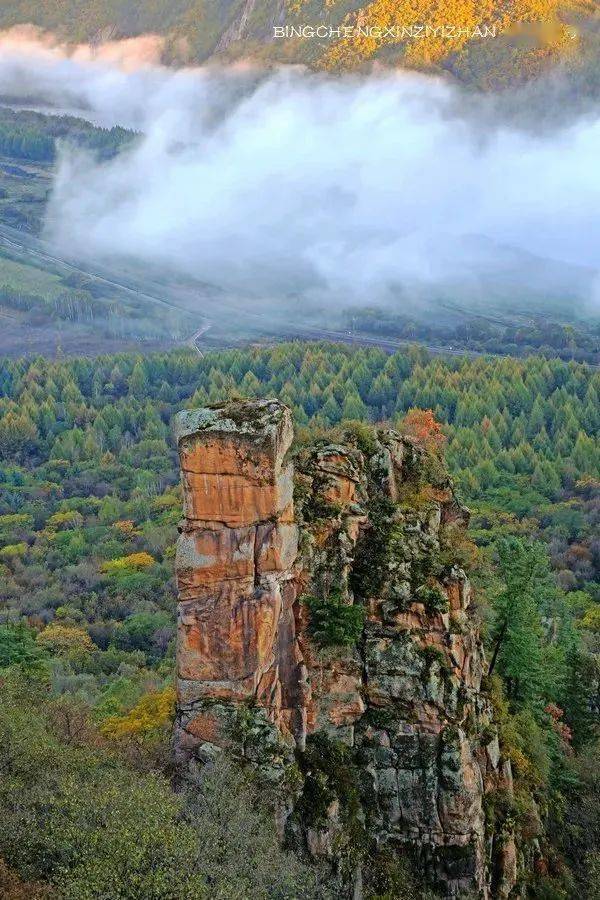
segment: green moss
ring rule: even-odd
[[[458,566],[468,572],[473,569],[477,559],[477,549],[467,535],[463,526],[452,523],[451,525],[440,525],[439,538],[440,543],[439,562],[442,569],[448,571],[454,566]]]
[[[398,713],[389,707],[373,707],[369,707],[362,720],[377,729],[393,731],[397,727],[398,721]]]
[[[405,850],[400,850],[388,846],[375,849],[364,867],[365,877],[365,897],[369,900],[421,900],[432,900],[436,896],[423,886],[422,878],[415,871],[412,860]]]
[[[441,740],[445,751],[460,751],[460,733],[458,727],[454,725],[448,725],[441,731]]]
[[[457,634],[461,635],[465,633],[465,629],[463,625],[459,619],[455,615],[451,615],[449,625],[449,632],[452,634]]]
[[[498,736],[497,729],[492,723],[486,723],[482,728],[479,735],[479,740],[480,744],[484,747],[488,745],[492,740]]]
[[[325,499],[322,491],[315,482],[313,476],[301,471],[296,471],[294,479],[294,504],[296,509],[301,515],[304,522],[308,524],[324,520],[336,519],[340,514],[342,509],[340,505]],[[299,459],[299,465],[304,464]]]
[[[342,507],[340,505],[327,500],[317,492],[309,494],[305,499],[302,509],[302,513],[304,520],[308,523],[314,522],[320,520],[328,520],[335,519],[340,515]]]
[[[431,668],[435,666],[439,667],[439,676],[444,686],[447,691],[452,691],[454,684],[454,680],[452,670],[446,653],[438,648],[431,646],[427,646],[422,648],[416,648],[424,660],[425,666],[423,674],[423,680],[429,677]],[[445,740],[451,740],[455,734],[455,729],[451,727],[444,730],[444,736]],[[457,698],[459,703],[461,698]]]
[[[254,717],[255,707],[250,704],[241,704],[235,708],[235,715],[232,727],[232,737],[242,745],[248,736],[254,724]]]
[[[366,839],[361,806],[359,772],[352,750],[346,745],[320,732],[308,737],[305,750],[297,755],[299,768],[304,778],[304,788],[297,805],[296,811],[304,825],[310,827],[326,827],[328,819],[328,811],[335,800],[339,801],[339,818],[343,827],[345,842],[345,855],[355,863],[365,853]]]
[[[368,458],[372,456],[376,453],[378,448],[377,433],[374,427],[359,421],[351,421],[344,423],[343,434],[343,440],[354,443],[357,448]]]
[[[244,398],[232,391],[226,401],[221,403],[209,404],[208,408],[215,410],[224,410],[228,419],[230,420],[241,429],[248,426],[258,429],[262,429],[267,424],[272,416],[266,401],[254,402]]]
[[[293,493],[294,506],[303,508],[306,503],[308,503],[311,493],[312,484],[310,478],[302,474],[296,473],[294,480]]]
[[[374,596],[381,592],[389,570],[388,565],[391,553],[391,547],[397,525],[395,520],[396,508],[392,500],[380,494],[369,501],[367,511],[371,527],[362,532],[357,542],[353,568],[350,578],[351,587],[355,594],[364,598]]]
[[[286,767],[284,777],[282,781],[282,786],[285,792],[290,795],[298,795],[301,791],[304,785],[304,780],[300,768],[296,762]]]
[[[486,826],[486,830],[490,833],[499,832],[513,824],[517,814],[517,810],[512,793],[505,788],[492,790],[485,794],[483,800]]]
[[[438,586],[422,585],[415,593],[419,602],[423,603],[428,614],[440,613],[444,613],[448,611],[449,605],[448,599],[445,593]]]
[[[326,775],[316,767],[309,770],[304,785],[301,798],[298,805],[298,811],[304,823],[309,826],[325,827],[327,820],[327,813],[331,804],[336,798],[335,792],[330,786]]]
[[[423,648],[418,648],[426,663],[427,668],[430,668],[435,662],[439,665],[441,670],[448,669],[448,661],[446,656],[443,651],[435,647],[429,645]]]
[[[310,608],[310,630],[317,643],[324,647],[331,646],[350,646],[356,643],[362,634],[364,622],[364,608],[359,605],[349,605],[337,594],[332,593],[325,599],[311,595],[307,595],[300,599]]]
[[[434,579],[439,573],[437,560],[431,551],[423,552],[420,548],[414,555],[411,561],[411,586],[414,594],[426,587],[426,582],[430,579]]]
[[[470,868],[469,864],[475,857],[476,851],[473,843],[462,844],[451,844],[444,846],[441,850],[446,867],[450,870],[459,871]]]

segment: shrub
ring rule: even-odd
[[[29,669],[33,667],[37,667],[43,658],[43,652],[36,642],[36,635],[34,631],[23,624],[0,626],[0,669],[15,665],[17,665],[23,669]]]
[[[57,512],[50,516],[46,524],[48,528],[59,530],[66,530],[80,528],[84,525],[84,518],[82,514],[75,510],[66,510]]]
[[[310,629],[316,641],[322,646],[348,646],[356,643],[362,632],[364,621],[364,607],[357,605],[352,605],[343,601],[339,595],[331,594],[327,598],[323,599],[310,595],[304,597],[303,602],[310,608]]]
[[[422,884],[422,880],[413,873],[410,860],[388,848],[381,848],[369,860],[365,868],[365,875],[367,895],[371,900],[428,900],[435,900],[435,895],[427,890]]]
[[[351,747],[322,733],[317,733],[308,737],[305,750],[298,754],[298,766],[304,777],[304,785],[296,810],[304,822],[318,828],[326,825],[331,804],[337,800],[339,804],[339,817],[344,830],[336,839],[338,856],[342,869],[347,875],[355,871],[357,861],[364,855],[366,848],[366,836],[364,828],[360,792],[360,776]]]
[[[136,571],[140,571],[153,565],[155,562],[154,558],[147,552],[139,552],[102,563],[101,570],[103,573],[111,576],[115,575],[117,576],[121,574],[126,575]]]
[[[94,649],[94,645],[87,631],[76,626],[52,623],[38,635],[37,640],[41,647],[57,655],[81,656],[90,652]]]
[[[21,879],[17,873],[8,866],[4,860],[0,858],[0,896],[5,900],[49,900],[56,896],[50,887],[39,882],[26,882]]]
[[[221,756],[211,765],[204,768],[188,799],[187,814],[198,836],[199,867],[210,887],[209,896],[226,900],[237,898],[251,898],[257,900],[315,900],[328,896],[317,889],[315,870],[304,865],[293,854],[282,849],[278,842],[274,824],[274,817],[260,785],[253,781],[248,772],[242,770]]]
[[[0,831],[0,854],[22,879],[46,881],[55,886],[60,900],[117,900],[124,897],[158,900],[199,900],[207,895],[197,864],[197,835],[191,826],[181,822],[182,801],[172,793],[166,780],[158,775],[137,775],[104,752],[63,744],[49,729],[44,708],[34,700],[17,699],[10,689],[3,689],[3,702],[0,707],[0,802],[3,812],[3,827]]]
[[[426,610],[429,614],[438,613],[444,613],[448,611],[448,598],[442,589],[435,585],[426,584],[417,589],[416,594],[418,601],[424,605]]]
[[[153,613],[136,613],[128,617],[117,630],[115,636],[115,641],[118,647],[125,650],[141,650],[154,656],[158,657],[162,655],[160,647],[160,638],[165,629],[170,629],[174,634],[174,624],[171,616],[166,611]]]
[[[28,545],[24,542],[19,542],[19,543],[8,545],[0,549],[0,557],[8,559],[24,556],[28,550]]]

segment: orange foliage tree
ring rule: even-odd
[[[406,414],[400,425],[401,432],[412,438],[420,445],[431,452],[439,452],[446,442],[446,437],[442,431],[441,425],[435,418],[431,409],[424,410],[416,408],[410,408]]]

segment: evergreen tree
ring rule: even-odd
[[[517,709],[525,707],[539,709],[543,706],[545,686],[545,676],[543,664],[543,633],[539,610],[539,585],[545,569],[536,545],[529,545],[517,538],[506,538],[499,543],[498,548],[501,575],[504,583],[504,589],[495,602],[492,635],[493,650],[489,670],[491,675],[496,669],[503,677],[508,698]]]
[[[566,677],[561,703],[565,713],[565,720],[572,732],[572,746],[577,750],[592,740],[597,733],[597,717],[594,713],[594,705],[597,700],[598,683],[600,678],[598,662],[593,656],[582,652],[575,644],[570,648],[565,659]]]

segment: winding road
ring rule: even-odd
[[[115,288],[139,300],[171,309],[193,319],[194,331],[183,343],[193,348],[202,356],[204,352],[197,343],[214,324],[208,317],[193,311],[188,306],[175,302],[174,296],[166,297],[149,291],[146,286],[136,282],[135,277],[98,265],[92,267],[57,254],[56,250],[44,240],[0,223],[0,245],[17,252],[34,263],[79,273],[111,288]],[[378,348],[386,352],[393,353],[416,344],[432,354],[437,355],[474,358],[489,355],[509,358],[508,354],[491,354],[480,351],[428,344],[418,340],[407,340],[386,338],[360,333],[334,330],[292,323],[283,323],[275,328],[271,317],[266,313],[250,312],[229,299],[221,298],[215,301],[219,306],[218,313],[230,313],[238,326],[241,319],[247,319],[258,325],[256,338],[261,340],[304,339]],[[171,295],[178,293],[171,288],[167,288]],[[186,292],[185,298],[189,304],[190,293]],[[599,365],[589,364],[591,368],[598,369]],[[11,318],[8,313],[1,313],[4,317]]]
[[[35,261],[61,267],[86,276],[108,286],[116,288],[137,298],[191,315],[190,311],[162,297],[155,296],[145,291],[127,284],[108,273],[102,274],[102,270],[94,270],[57,255],[51,251],[50,245],[38,238],[0,223],[0,244],[10,249],[16,250]]]

